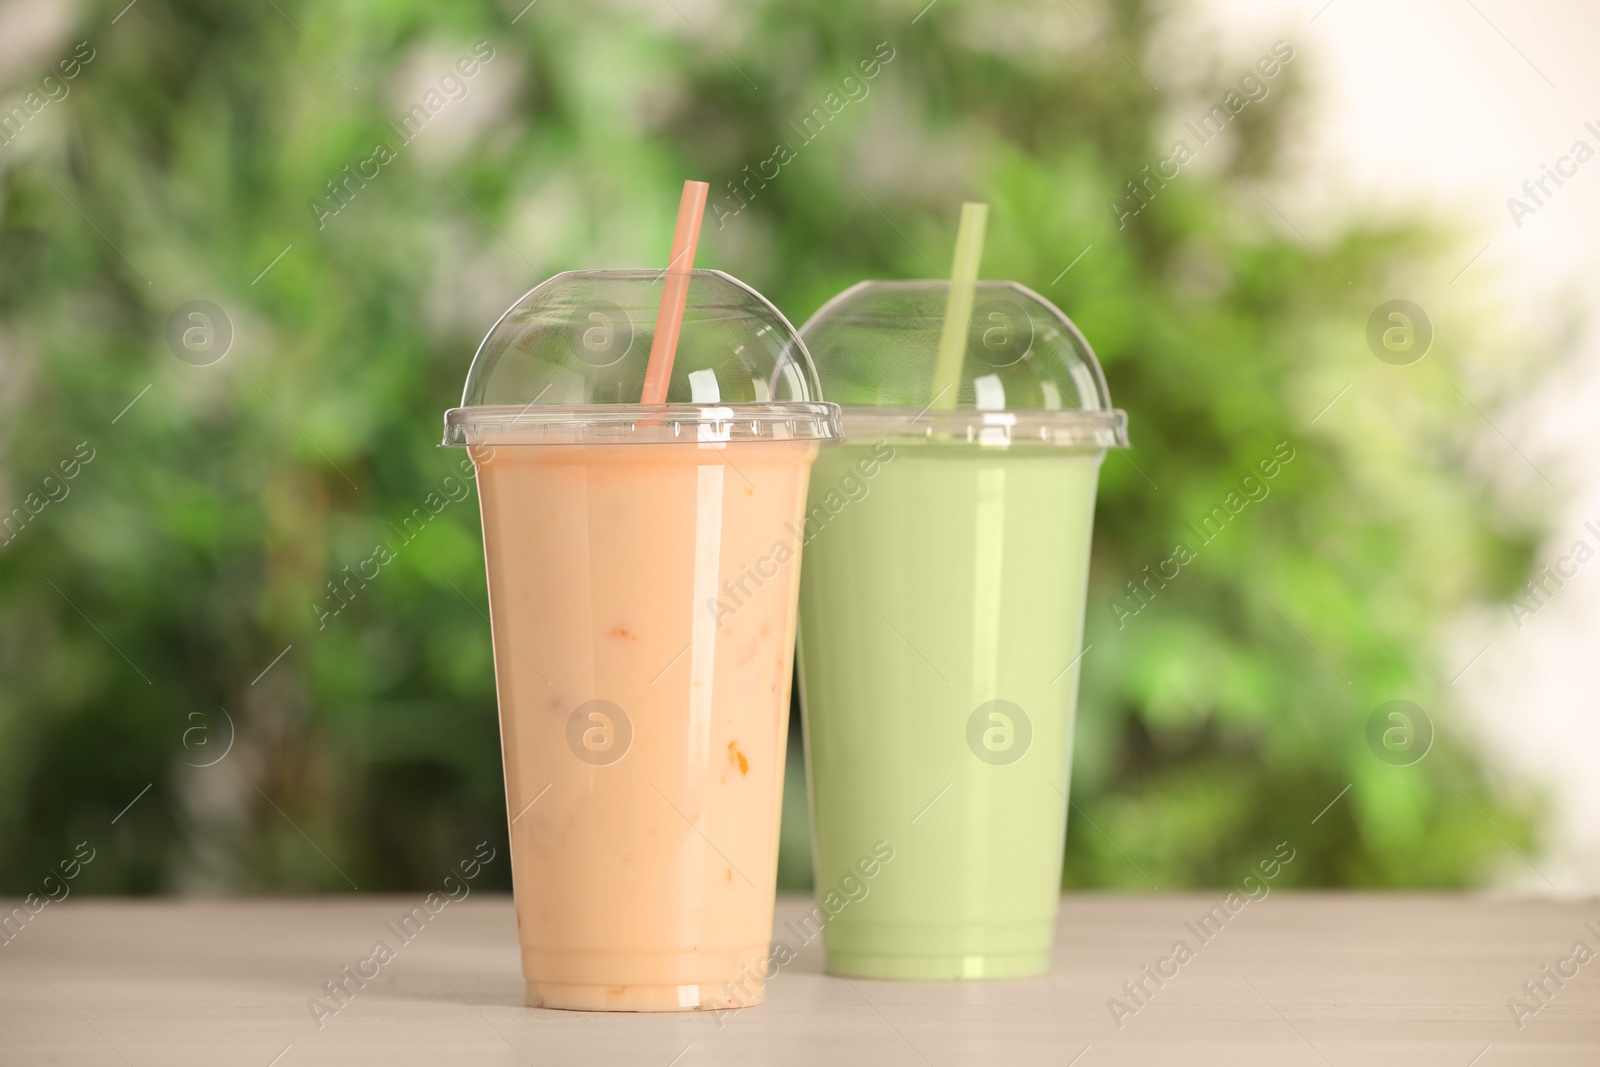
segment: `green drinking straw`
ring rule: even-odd
[[[962,205],[956,240],[947,300],[935,372],[931,410],[953,410],[956,405],[984,239],[988,207],[987,203],[967,202]]]

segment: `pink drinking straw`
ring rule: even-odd
[[[677,346],[685,313],[692,268],[709,188],[708,183],[690,180],[684,183],[672,246],[672,255],[665,273],[663,294],[643,388],[641,402],[644,406],[665,404]]]

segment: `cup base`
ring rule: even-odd
[[[920,955],[829,951],[825,971],[831,975],[877,979],[931,981],[1005,979],[1038,976],[1050,970],[1050,952],[999,953],[956,955]]]
[[[662,1012],[728,1010],[762,1004],[765,999],[764,984],[756,984],[748,993],[731,996],[726,989],[708,984],[662,985],[597,985],[526,981],[525,999],[528,1006],[564,1010],[630,1012]]]

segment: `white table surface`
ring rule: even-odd
[[[1583,941],[1600,953],[1600,902],[1499,901],[1473,896],[1277,892],[1245,909],[1118,1029],[1106,1001],[1168,950],[1223,894],[1075,895],[1064,899],[1052,974],[1032,981],[921,984],[851,981],[823,975],[820,943],[813,943],[770,984],[768,1004],[719,1018],[707,1013],[647,1015],[525,1009],[510,898],[480,894],[448,907],[320,1031],[305,1002],[385,935],[384,924],[419,903],[410,896],[212,901],[73,899],[48,906],[0,951],[0,1064],[302,1066],[312,1064],[619,1064],[684,1067],[714,1064],[1040,1065],[1173,1064],[1394,1065],[1454,1067],[1600,1065],[1600,957],[1588,963],[1518,1028],[1506,1003]],[[779,902],[779,923],[809,905],[791,897]]]

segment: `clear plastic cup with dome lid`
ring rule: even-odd
[[[460,405],[445,416],[445,443],[469,449],[479,484],[504,759],[515,898],[528,1004],[548,1007],[639,1011],[735,1007],[760,1002],[771,930],[803,516],[808,474],[820,442],[837,437],[837,407],[821,402],[814,369],[791,324],[759,293],[722,272],[684,270],[675,361],[652,361],[669,276],[660,271],[575,271],[554,276],[519,300],[490,331],[474,358]],[[653,376],[661,403],[639,402]]]
[[[1016,282],[977,282],[967,297],[970,312],[951,337],[949,307],[962,301],[947,281],[870,281],[840,293],[801,328],[825,390],[842,405],[844,441],[824,447],[813,471],[801,597],[800,667],[817,886],[822,893],[851,878],[879,840],[892,844],[894,860],[866,897],[838,910],[823,929],[831,974],[908,979],[1012,977],[1047,971],[1058,906],[1086,587],[1098,470],[1108,448],[1127,446],[1125,415],[1113,409],[1099,365],[1081,333],[1057,307]]]

